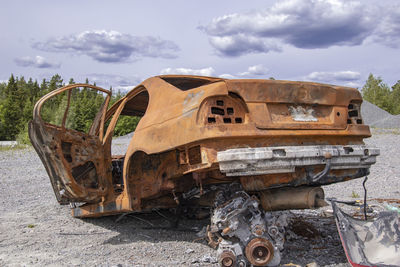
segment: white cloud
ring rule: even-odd
[[[391,6],[387,5],[383,6],[356,1],[332,0],[288,0],[276,2],[272,7],[262,10],[245,13],[234,13],[215,18],[208,25],[200,28],[209,35],[209,41],[220,56],[238,56],[250,53],[266,53],[272,51],[278,51],[285,43],[302,49],[323,48],[334,46],[353,46],[362,44],[366,39],[370,38],[383,44],[397,47],[400,39],[400,5]]]
[[[95,82],[97,86],[104,87],[102,88],[108,89],[112,87],[114,91],[122,91],[122,92],[131,90],[132,89],[139,84],[142,80],[140,77],[134,76],[129,77],[118,75],[98,73],[92,73],[85,76],[78,77],[80,78],[80,80],[84,81],[87,77],[90,83],[91,83]]]
[[[239,76],[244,77],[262,76],[267,74],[268,73],[268,69],[261,64],[257,64],[259,65],[256,65],[248,67],[247,71],[236,74]]]
[[[79,34],[60,37],[50,39],[44,42],[37,42],[33,44],[33,47],[40,50],[50,52],[73,53],[84,54],[99,62],[114,62],[112,63],[128,62],[146,57],[175,58],[179,48],[174,42],[151,36],[135,36],[114,31],[98,30],[92,31],[85,31]]]
[[[133,89],[136,85],[132,85],[130,86],[117,86],[113,87],[113,94],[114,96],[116,92],[126,93]]]
[[[351,71],[337,71],[335,72],[313,72],[309,74],[306,78],[306,79],[314,81],[325,82],[339,81],[344,82],[352,82],[357,81],[361,78],[361,74],[359,72]]]
[[[229,74],[222,74],[218,76],[218,77],[226,79],[233,79],[238,78],[233,75]]]
[[[17,65],[23,67],[45,68],[59,68],[61,64],[48,61],[47,59],[41,56],[37,56],[33,58],[28,56],[26,57],[15,58],[14,60]]]
[[[344,83],[343,85],[348,87],[357,88],[361,88],[362,86],[362,84],[358,82],[346,82],[348,83]]]
[[[215,71],[212,67],[209,67],[200,69],[182,68],[168,68],[162,69],[160,73],[161,75],[172,74],[192,75],[207,76],[213,76],[213,75]]]
[[[359,72],[346,70],[348,71],[343,71],[321,72],[313,72],[306,76],[301,79],[305,80],[309,80],[311,81],[325,83],[339,85],[356,88],[360,88],[362,86],[361,75]]]
[[[228,79],[247,78],[253,78],[257,76],[263,76],[267,74],[269,70],[264,65],[260,64],[256,65],[253,65],[248,67],[246,71],[235,73],[237,74],[232,74],[226,73],[219,75],[218,76],[218,77]],[[264,77],[263,77],[261,78],[266,78]]]
[[[239,56],[244,54],[257,53],[266,53],[270,51],[280,51],[280,49],[275,43],[251,36],[247,36],[244,34],[236,34],[238,35],[226,36],[210,36],[209,40],[211,44],[216,50],[218,55],[225,56],[232,56],[230,57]]]

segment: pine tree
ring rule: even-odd
[[[386,85],[380,77],[375,78],[371,73],[362,89],[363,98],[368,101],[385,110],[392,114],[393,110],[393,104],[390,98],[391,91],[387,84]]]
[[[41,97],[40,93],[40,89],[41,90],[37,81],[36,79],[35,82],[33,84],[32,92],[33,96],[33,100],[32,103],[35,104],[37,100]]]
[[[114,136],[120,136],[125,135],[129,133],[134,131],[136,128],[136,127],[140,120],[140,117],[134,116],[120,116],[114,130]]]
[[[393,114],[397,115],[400,114],[400,79],[392,88],[392,90],[391,97],[390,97],[393,102]]]
[[[14,140],[18,133],[22,130],[23,122],[23,92],[19,89],[17,85],[17,81],[12,74],[8,82],[5,92],[6,98],[4,102],[2,107],[1,118],[1,125],[0,134],[2,140]]]
[[[49,91],[52,91],[59,88],[63,86],[63,80],[59,74],[54,74],[56,75],[53,75],[49,83],[48,88]]]
[[[41,84],[40,87],[40,96],[43,96],[48,93],[48,81],[47,83],[46,79],[43,79]]]

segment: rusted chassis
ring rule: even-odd
[[[288,198],[286,191],[295,190],[299,195],[299,200],[295,203],[283,205],[284,209],[299,206],[306,208],[319,205],[316,200],[311,205],[305,195],[304,186],[313,188],[321,185],[344,181],[367,175],[374,158],[368,158],[370,151],[365,147],[366,158],[371,160],[344,167],[328,168],[325,160],[330,160],[329,155],[325,155],[321,162],[312,165],[296,166],[293,170],[276,172],[255,167],[256,174],[245,174],[237,175],[221,170],[219,154],[230,149],[280,147],[278,153],[287,148],[299,146],[320,146],[322,150],[326,147],[363,147],[363,139],[370,136],[369,127],[363,124],[359,108],[362,101],[360,94],[356,89],[304,82],[260,80],[228,80],[216,78],[189,76],[160,76],[147,79],[107,110],[109,96],[95,120],[89,133],[82,133],[65,128],[65,121],[61,127],[44,122],[40,116],[40,109],[45,101],[60,92],[69,90],[73,87],[85,86],[110,94],[107,90],[87,85],[77,85],[58,89],[41,99],[35,106],[34,118],[29,127],[30,138],[49,175],[58,200],[62,204],[73,202],[87,203],[73,209],[74,217],[94,217],[126,212],[175,207],[182,202],[189,191],[198,188],[200,196],[196,204],[211,205],[212,194],[204,192],[212,185],[239,182],[245,191],[259,196],[264,202],[263,209],[276,209],[265,196],[269,191],[281,198]],[[122,156],[111,156],[111,146],[113,130],[120,115],[136,115],[142,117],[131,140],[126,154]],[[112,166],[123,162],[122,181],[116,182]],[[106,131],[104,126],[106,121],[111,121]],[[324,172],[318,180],[313,178]],[[87,173],[83,177],[79,171]]]

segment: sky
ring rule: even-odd
[[[0,81],[6,81],[12,72],[15,76],[36,79],[40,82],[44,78],[48,79],[55,74],[60,74],[66,83],[72,78],[77,82],[84,82],[86,78],[100,86],[128,90],[149,77],[161,74],[187,74],[234,78],[246,78],[267,79],[271,77],[281,80],[312,81],[361,88],[370,73],[381,77],[390,87],[400,80],[400,0],[366,1],[324,0],[285,0],[281,1],[263,0],[244,1],[234,0],[203,1],[186,0],[128,1],[116,0],[112,1],[42,0],[31,1],[3,0],[0,6],[0,27],[3,37],[0,43]]]

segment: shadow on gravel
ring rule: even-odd
[[[312,262],[318,263],[318,266],[331,265],[348,266],[347,260],[343,249],[341,243],[339,235],[337,231],[336,225],[333,217],[323,217],[314,215],[297,213],[295,215],[290,221],[287,232],[281,264],[285,264],[292,263],[304,266]]]
[[[207,245],[207,242],[204,237],[205,229],[209,222],[209,219],[197,220],[184,218],[180,218],[177,225],[175,215],[167,211],[159,211],[145,214],[128,214],[122,217],[118,216],[113,216],[91,219],[84,219],[84,221],[101,227],[119,234],[107,240],[106,239],[105,244],[117,245],[144,241],[154,243],[170,241],[178,241],[195,242]],[[333,217],[327,218],[300,212],[292,213],[287,231],[286,238],[281,264],[288,264],[290,263],[302,266],[314,262],[321,266],[329,265],[336,266],[348,266],[346,257],[343,250]]]
[[[107,240],[103,243],[108,244],[117,245],[125,243],[130,243],[144,241],[155,243],[169,241],[180,241],[197,242],[207,244],[204,237],[206,227],[209,223],[209,219],[198,220],[181,217],[179,219],[173,214],[167,211],[158,211],[156,212],[127,214],[121,217],[121,215],[96,218],[83,219],[84,221],[118,233],[118,235]],[[203,232],[203,234],[198,234]]]

